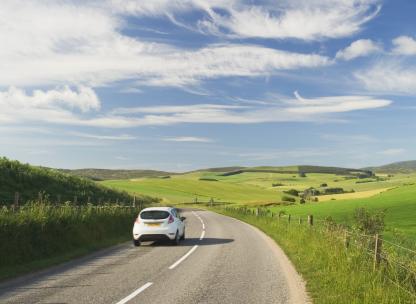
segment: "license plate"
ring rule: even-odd
[[[156,226],[160,226],[160,223],[148,223],[145,225],[155,227]]]

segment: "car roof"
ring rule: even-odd
[[[170,212],[170,211],[175,208],[169,207],[149,207],[144,209],[140,212],[147,211],[166,211]]]

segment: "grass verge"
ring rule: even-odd
[[[290,224],[286,221],[279,221],[275,218],[269,217],[258,217],[248,214],[241,213],[234,210],[213,209],[213,211],[242,220],[260,229],[276,241],[286,253],[294,264],[298,272],[303,276],[307,283],[307,290],[315,304],[329,304],[336,303],[340,304],[393,303],[397,304],[404,303],[416,303],[416,298],[393,284],[383,274],[385,270],[381,267],[375,272],[372,268],[372,260],[365,251],[351,246],[348,250],[337,236],[317,226],[302,225],[294,222]]]
[[[16,211],[12,211],[6,208],[0,209],[0,280],[2,280],[60,263],[127,240],[131,237],[129,228],[140,209],[114,205],[100,206],[89,205],[80,207],[68,205],[56,206],[45,204],[29,204]]]

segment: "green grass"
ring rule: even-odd
[[[38,200],[40,192],[42,195],[42,199],[48,199],[54,202],[58,202],[75,201],[75,196],[78,204],[86,204],[88,201],[92,203],[109,202],[132,203],[132,197],[126,192],[107,188],[90,180],[63,173],[56,170],[33,166],[15,161],[11,161],[5,158],[0,158],[0,205],[9,205],[14,204],[15,192],[19,192],[19,202],[21,205],[29,201]],[[147,202],[150,202],[154,199],[146,197],[141,197],[137,199]]]
[[[289,214],[297,216],[303,216],[311,214],[318,218],[323,219],[327,217],[331,217],[338,222],[351,224],[353,220],[353,215],[355,208],[364,207],[370,210],[386,210],[386,216],[385,220],[386,224],[386,236],[391,238],[395,235],[402,235],[416,242],[416,185],[403,186],[390,190],[369,198],[338,201],[332,201],[313,203],[308,203],[304,205],[300,205],[283,207],[272,207],[273,212],[284,211]]]
[[[356,246],[346,249],[338,237],[337,232],[329,232],[316,226],[300,225],[293,221],[290,225],[285,221],[278,221],[274,218],[268,217],[257,217],[229,210],[217,209],[215,211],[240,219],[259,228],[274,239],[278,243],[293,262],[297,270],[307,282],[307,289],[315,304],[350,304],[354,303],[358,304],[375,303],[385,304],[390,303],[415,303],[416,299],[395,286],[388,280],[385,266],[381,266],[379,270],[373,271],[371,258]]]
[[[235,175],[223,176],[221,172],[199,171],[173,176],[169,179],[151,178],[146,178],[134,180],[121,180],[103,181],[104,185],[127,191],[131,193],[138,193],[163,198],[163,204],[180,204],[186,202],[192,202],[197,196],[199,201],[208,202],[212,197],[216,201],[230,202],[239,205],[269,205],[273,203],[278,204],[282,202],[283,191],[291,189],[303,190],[310,187],[314,187],[322,190],[321,185],[325,183],[330,187],[340,187],[348,191],[354,190],[355,194],[347,194],[359,197],[372,189],[376,194],[378,189],[393,189],[373,196],[354,199],[340,200],[341,194],[337,199],[324,202],[300,204],[298,197],[296,204],[288,206],[281,205],[269,207],[275,212],[281,210],[294,215],[303,215],[312,214],[318,218],[324,218],[330,216],[339,222],[350,223],[355,209],[359,207],[366,207],[370,209],[386,209],[386,235],[389,239],[400,234],[405,238],[416,240],[416,185],[412,185],[416,180],[416,174],[396,174],[392,177],[380,176],[380,180],[372,179],[359,179],[341,175],[318,173],[308,173],[305,177],[301,177],[297,174],[287,173],[259,172],[245,172]],[[199,178],[214,179],[218,181],[204,181]],[[273,183],[283,184],[282,186],[272,187]],[[292,170],[292,166],[285,169]],[[370,182],[360,183],[364,181],[372,181]]]
[[[201,201],[207,201],[212,198],[217,201],[233,202],[244,203],[280,201],[281,194],[275,191],[269,190],[255,185],[220,181],[210,181],[198,180],[202,176],[206,177],[214,175],[202,174],[190,174],[185,176],[176,176],[169,179],[149,179],[104,181],[104,185],[127,191],[131,193],[137,193],[155,196],[164,199],[164,202],[175,204],[193,201],[196,197]]]
[[[130,238],[130,231],[125,228],[130,226],[139,212],[139,208],[123,207],[115,205],[97,206],[90,205],[79,207],[69,205],[57,206],[34,203],[22,207],[19,211],[14,211],[4,208],[0,209],[0,278],[4,278],[57,263]]]

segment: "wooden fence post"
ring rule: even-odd
[[[19,192],[15,192],[14,200],[14,204],[17,209],[19,208]]]
[[[288,218],[288,222],[290,225],[291,219],[291,215],[289,213]]]
[[[302,224],[302,219],[303,218],[299,217],[299,224]]]
[[[346,248],[348,249],[350,244],[350,238],[347,230],[345,230],[344,235],[344,243]]]
[[[136,205],[136,195],[134,195],[133,198],[133,206],[135,209]]]
[[[258,216],[259,216],[259,208],[256,208],[255,211],[255,215]]]
[[[308,215],[308,224],[311,226],[313,226],[313,215]]]
[[[381,256],[382,240],[379,235],[380,234],[376,234],[375,237],[375,242],[374,255],[374,259],[373,270],[375,270],[377,269],[379,265],[381,260]]]

